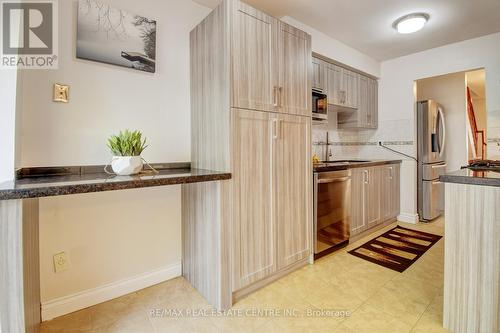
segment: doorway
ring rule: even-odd
[[[444,158],[447,164],[447,171],[453,171],[459,169],[473,160],[480,159],[487,159],[487,119],[485,85],[485,69],[478,69],[416,80],[416,101],[433,100],[442,105],[446,120],[446,138]]]

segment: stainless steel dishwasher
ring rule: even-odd
[[[333,251],[341,246],[348,243],[350,235],[351,173],[350,169],[341,171],[325,172],[314,172],[314,228],[315,240],[314,245],[315,259]]]

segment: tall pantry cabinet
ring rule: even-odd
[[[203,186],[197,184],[183,185],[183,232],[184,244],[197,244],[196,247],[185,245],[183,251],[183,274],[212,304],[221,309],[229,308],[233,300],[264,285],[273,278],[306,264],[311,253],[312,227],[311,95],[311,39],[308,34],[236,0],[225,0],[191,32],[191,81],[192,167],[232,172],[232,179],[219,185],[214,184]],[[184,205],[189,199],[195,199],[196,204]]]

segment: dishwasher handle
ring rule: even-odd
[[[318,179],[317,183],[318,182],[320,184],[327,183],[340,182],[344,182],[350,179],[350,177],[344,177],[340,178],[336,178],[322,179]]]

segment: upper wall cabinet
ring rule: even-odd
[[[328,104],[334,106],[338,114],[338,128],[362,129],[365,128],[374,129],[378,127],[378,81],[365,75],[359,74],[354,71],[313,56],[312,65],[312,87],[323,90],[327,94]]]
[[[342,68],[338,66],[331,64],[325,63],[326,76],[327,82],[326,80],[327,87],[326,91],[327,91],[328,104],[335,105],[342,105],[343,97],[341,92],[342,90],[341,85],[342,87]]]
[[[346,69],[342,69],[342,82],[341,91],[343,98],[342,103],[343,101],[343,106],[355,109],[358,107],[358,81],[359,75],[352,71]]]
[[[278,43],[279,57],[277,66],[279,71],[279,111],[284,113],[307,116],[311,115],[312,96],[310,83],[311,81],[311,36],[304,32],[280,21],[279,28]]]
[[[328,90],[327,88],[328,103],[332,105],[356,109],[358,104],[358,76],[354,72],[336,65],[327,63],[326,65]]]
[[[279,24],[278,20],[259,11],[241,2],[234,2],[233,30],[231,43],[232,47],[232,107],[265,111],[276,111],[277,106],[278,72],[276,68],[276,57],[275,53],[276,33]]]
[[[310,84],[312,75],[311,70],[311,37],[306,33],[261,12],[239,1],[233,1],[234,7],[232,11],[231,66],[232,87],[231,106],[237,108],[277,112],[307,116],[311,116],[311,88]]]
[[[313,58],[312,65],[313,63],[312,72],[312,88],[320,90],[326,93],[327,91],[327,82],[326,63],[322,60],[317,58]]]
[[[338,114],[338,128],[345,129],[353,129],[357,128],[368,129],[376,129],[378,126],[378,82],[374,79],[358,74],[359,77],[358,82],[358,96],[359,98],[358,107],[356,111],[341,110]]]

